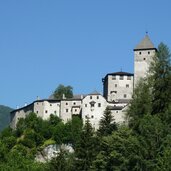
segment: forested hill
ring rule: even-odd
[[[9,107],[1,105],[0,106],[0,132],[2,130],[9,125],[10,119],[10,113],[13,109]]]

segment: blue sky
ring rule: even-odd
[[[46,0],[4,0],[0,0],[0,72],[1,76],[0,89],[0,104],[6,105],[15,108],[18,104],[21,108],[25,102],[30,103],[38,96],[41,98],[47,98],[59,84],[69,85],[73,86],[75,94],[84,94],[89,93],[95,90],[102,92],[102,83],[101,79],[108,73],[122,70],[129,72],[133,72],[133,48],[144,38],[146,30],[156,47],[162,41],[171,49],[171,21],[170,23],[171,15],[171,0],[140,0],[142,1],[134,0]]]

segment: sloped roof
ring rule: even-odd
[[[97,91],[96,90],[91,93],[87,95],[102,95]]]
[[[122,106],[108,106],[109,110],[121,110],[125,107]]]
[[[140,43],[136,46],[134,50],[139,50],[152,49],[156,49],[150,39],[148,35],[146,35]]]

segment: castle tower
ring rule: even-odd
[[[148,35],[146,33],[146,35],[142,41],[135,47],[134,52],[134,87],[135,87],[140,79],[140,78],[144,78],[148,74],[150,63],[152,62],[153,58],[155,55],[155,53],[157,50],[154,46],[150,39]]]
[[[102,79],[103,83],[103,88],[104,96],[108,102],[127,102],[132,98],[133,88],[133,80],[134,74],[126,72],[115,72],[113,73],[109,73]]]

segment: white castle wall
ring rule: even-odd
[[[141,77],[142,78],[143,78],[147,76],[149,69],[150,65],[154,58],[156,50],[154,49],[152,50],[140,50],[134,51],[134,85],[136,86],[137,84]]]
[[[80,109],[81,109],[80,107],[82,103],[81,99],[76,100],[78,99],[73,100],[75,99],[72,100],[70,99],[67,100],[66,98],[65,100],[61,100],[61,106],[60,113],[60,117],[63,121],[65,123],[70,120],[72,119],[72,115],[80,114]]]
[[[85,123],[86,119],[89,118],[90,122],[95,129],[98,129],[99,125],[99,122],[101,118],[103,115],[105,108],[106,110],[107,104],[106,99],[101,95],[88,95],[83,99],[82,108],[82,115],[83,123]],[[93,104],[95,105],[92,105]]]
[[[112,76],[114,75],[108,75],[107,80],[108,78],[108,85],[107,90],[108,88],[108,93],[107,100],[110,101],[118,101],[120,99],[126,99],[130,100],[132,98],[133,88],[133,76],[128,76],[126,75],[122,76],[118,75]]]

